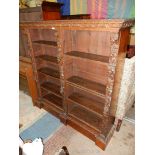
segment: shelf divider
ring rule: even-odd
[[[94,82],[90,80],[82,78],[78,76],[73,76],[68,79],[67,80],[69,83],[74,85],[75,86],[87,89],[88,93],[89,91],[92,92],[97,93],[101,96],[104,96],[106,92],[106,86],[102,84]]]
[[[92,113],[88,111],[83,108],[82,108],[79,106],[75,106],[72,108],[73,109],[69,111],[69,116],[70,114],[73,118],[74,117],[79,120],[83,122],[89,126],[90,126],[95,129],[95,130],[100,131],[100,126],[102,122],[102,119],[98,117]]]
[[[107,56],[103,56],[94,54],[88,53],[77,51],[69,51],[71,52],[67,52],[66,55],[67,55],[80,58],[87,59],[91,60],[96,61],[107,63],[109,63],[109,57]]]
[[[94,113],[95,114],[99,117],[102,118],[102,116],[104,104],[104,102],[105,102],[102,98],[103,102],[98,101],[87,97],[81,94],[77,93],[72,93],[68,98],[68,99],[81,106],[89,111]]]
[[[60,92],[60,86],[54,83],[52,83],[48,81],[45,82],[41,84],[41,88],[45,89],[45,90],[49,91],[53,94],[59,97],[62,97],[62,94]]]
[[[44,67],[39,69],[38,70],[38,71],[44,74],[46,74],[50,76],[55,78],[60,79],[60,75],[59,71],[46,67]]]
[[[62,102],[63,102],[62,98],[59,97],[53,94],[50,93],[44,96],[43,97],[44,100],[46,100],[52,104],[53,104],[57,107],[61,109],[63,109],[63,105]]]
[[[56,41],[52,41],[42,40],[36,40],[38,41],[34,41],[32,42],[38,44],[42,45],[46,45],[54,47],[57,47],[57,42]]]
[[[46,61],[47,61],[57,64],[58,64],[58,62],[57,57],[46,55],[40,55],[35,57]]]

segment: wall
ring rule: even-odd
[[[84,14],[91,14],[91,18],[96,19],[102,19],[121,18],[134,18],[135,16],[135,0],[47,0],[53,2],[57,2],[64,3],[64,4],[61,10],[62,14],[65,15]],[[34,1],[38,4],[40,4],[42,0],[31,0]],[[21,0],[24,1],[32,1],[30,0]]]

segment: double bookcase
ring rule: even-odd
[[[93,140],[97,145],[103,149],[105,148],[115,129],[117,121],[115,118],[115,114],[117,107],[117,103],[120,86],[124,60],[126,53],[126,49],[128,42],[130,27],[134,24],[133,20],[59,20],[55,21],[31,22],[20,23],[20,28],[26,32],[28,39],[28,44],[33,64],[33,68],[39,96],[36,102],[37,107],[43,108],[60,118],[61,121],[70,125]]]

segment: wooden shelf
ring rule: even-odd
[[[106,63],[109,63],[109,57],[105,56],[98,55],[89,53],[82,52],[76,51],[70,51],[72,52],[67,52],[66,55],[73,56],[73,57],[77,57],[85,59],[93,60],[94,61],[98,61]]]
[[[100,131],[100,126],[102,122],[102,119],[98,117],[92,113],[79,106],[75,106],[72,108],[73,109],[69,111],[69,116],[70,114],[73,118],[74,117],[84,123],[98,131]]]
[[[46,67],[42,68],[41,67],[38,71],[42,73],[46,74],[52,77],[59,79],[60,78],[60,74],[59,71]]]
[[[92,112],[100,117],[102,117],[103,110],[104,104],[105,101],[101,102],[97,101],[98,100],[91,99],[81,94],[77,93],[72,93],[74,94],[71,94],[68,98],[72,101],[83,107],[88,110]]]
[[[93,91],[95,94],[96,92],[100,94],[101,96],[105,94],[106,90],[106,86],[102,84],[91,81],[77,76],[73,76],[69,78],[68,81],[70,83],[74,85],[75,86],[84,88],[88,90],[89,91]]]
[[[37,41],[33,41],[33,43],[44,45],[52,46],[53,47],[57,47],[57,42],[53,41],[39,40]]]
[[[62,94],[60,92],[60,86],[56,84],[46,81],[47,82],[45,82],[41,84],[41,88],[45,89],[45,90],[49,91],[53,94],[59,97],[62,97]]]
[[[58,64],[58,62],[57,57],[46,55],[40,55],[35,58],[37,58],[47,61],[57,64]]]
[[[61,108],[62,110],[63,107],[62,100],[63,99],[55,95],[50,93],[51,94],[48,94],[44,96],[43,97],[44,100],[46,100],[57,107]]]

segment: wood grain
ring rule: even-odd
[[[102,84],[91,81],[77,76],[73,76],[69,78],[68,81],[75,84],[75,85],[79,85],[78,86],[86,88],[91,90],[92,91],[97,92],[101,94],[105,94],[106,86],[102,85]]]
[[[57,42],[51,41],[41,40],[37,40],[39,41],[33,41],[33,43],[41,44],[51,46],[57,46]]]
[[[40,59],[52,62],[57,64],[58,63],[57,59],[58,58],[53,56],[47,55],[40,55],[35,58],[40,58]]]
[[[57,95],[61,97],[62,97],[62,94],[60,92],[60,86],[54,83],[52,83],[48,81],[45,82],[41,84],[41,88],[46,89],[48,91],[49,91],[55,95]]]
[[[69,51],[71,52],[67,52],[66,54],[72,56],[81,58],[85,59],[89,59],[94,61],[98,61],[108,63],[109,62],[109,58],[107,56],[103,56],[89,53],[86,53],[78,51]]]
[[[38,71],[45,74],[49,75],[55,78],[60,78],[60,73],[56,70],[46,67],[42,68],[41,67]]]
[[[74,93],[72,94],[71,94],[68,98],[73,101],[82,106],[83,108],[84,106],[87,110],[91,110],[91,112],[93,112],[101,117],[102,117],[102,115],[104,104],[104,99],[103,102],[95,100],[89,97],[87,97],[79,93]]]
[[[50,104],[54,104],[54,105],[59,107],[62,108],[62,98],[59,97],[53,94],[48,94],[44,96],[43,95],[43,99],[47,100],[48,101],[52,103]]]
[[[96,130],[99,131],[100,125],[102,121],[103,120],[92,113],[90,113],[86,110],[85,109],[80,107],[81,106],[75,106],[70,112],[69,110],[69,114],[75,117],[85,123],[89,126],[90,126]]]

